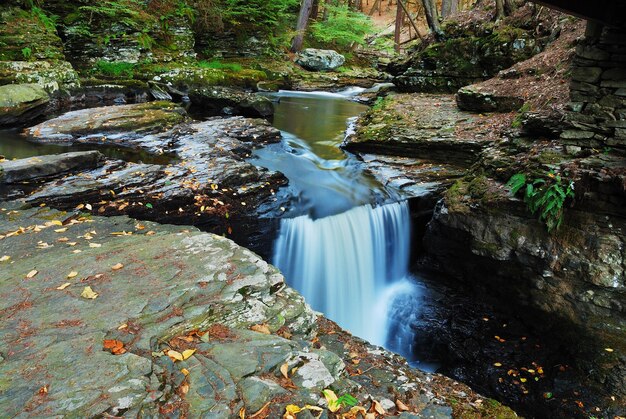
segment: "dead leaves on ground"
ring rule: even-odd
[[[110,352],[114,355],[120,355],[125,353],[128,351],[124,348],[124,344],[122,341],[118,340],[110,339],[112,340],[104,340],[103,345],[103,349],[108,350]]]

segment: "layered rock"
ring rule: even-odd
[[[253,246],[268,249],[273,236],[270,232],[273,225],[270,219],[258,221],[262,215],[269,217],[281,213],[273,193],[287,181],[281,174],[256,167],[246,161],[255,147],[280,140],[280,132],[263,120],[240,118],[213,118],[204,122],[180,123],[185,120],[184,111],[170,104],[149,103],[99,108],[71,112],[28,129],[32,140],[60,144],[81,144],[85,145],[130,148],[169,157],[170,165],[148,164],[109,160],[99,168],[65,177],[58,181],[40,184],[12,185],[11,195],[26,194],[23,199],[33,204],[43,203],[65,209],[89,205],[95,213],[108,215],[129,214],[140,218],[186,224],[202,225],[205,229],[221,234],[227,234]]]
[[[104,160],[104,156],[97,151],[88,151],[86,152],[77,152],[65,153],[57,155],[50,155],[0,162],[0,185],[5,184],[14,184],[20,182],[37,180],[43,178],[58,176],[72,172],[93,169],[103,164]]]
[[[271,100],[267,97],[230,88],[214,87],[195,88],[189,91],[188,95],[192,104],[205,113],[217,115],[223,114],[236,115],[241,115],[251,117],[268,117],[274,114],[274,109]]]
[[[516,417],[511,411],[449,379],[409,368],[404,360],[348,334],[333,323],[314,313],[297,293],[285,285],[282,274],[253,253],[224,238],[192,229],[138,221],[124,217],[100,218],[39,208],[17,212],[4,204],[0,212],[1,293],[5,321],[0,330],[1,405],[5,414],[142,417],[148,415],[182,415],[227,418],[245,415],[283,416],[288,405],[312,405],[329,415],[322,390],[332,388],[338,395],[351,394],[361,406],[408,418],[418,416],[439,417],[475,415],[491,417]]]

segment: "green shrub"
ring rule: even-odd
[[[26,47],[22,49],[21,50],[22,55],[25,60],[29,60],[32,56],[32,50],[30,47]]]
[[[533,214],[539,214],[539,220],[545,223],[549,232],[560,227],[563,221],[564,205],[568,198],[573,199],[575,195],[574,190],[574,182],[570,180],[565,180],[559,175],[552,172],[547,173],[548,180],[539,177],[529,182],[525,174],[518,173],[511,177],[506,186],[510,188],[512,194],[515,195],[522,191],[523,198],[528,210]]]
[[[313,23],[310,28],[310,34],[313,40],[322,44],[329,45],[339,49],[348,49],[355,44],[364,44],[366,35],[374,32],[374,27],[369,17],[362,13],[351,10],[347,5],[337,5],[339,6],[325,5],[329,12],[328,16],[328,20]]]
[[[230,70],[236,72],[240,72],[243,68],[240,64],[234,63],[224,63],[218,60],[214,60],[208,61],[204,60],[198,62],[197,66],[201,68],[216,69],[221,69]]]
[[[257,31],[268,33],[273,33],[280,29],[293,26],[299,9],[300,0],[221,0],[221,17],[225,25],[240,32],[249,33]]]
[[[95,68],[96,72],[100,74],[105,76],[118,77],[133,78],[136,64],[127,62],[112,62],[101,60],[96,63]]]

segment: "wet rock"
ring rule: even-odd
[[[295,61],[296,63],[308,70],[315,71],[326,71],[333,70],[341,66],[345,61],[345,57],[333,50],[325,50],[308,48],[297,54]]]
[[[186,114],[184,110],[170,102],[150,102],[137,104],[103,107],[69,112],[59,117],[44,122],[28,129],[28,135],[37,141],[70,144],[77,142],[87,142],[114,143],[128,141],[130,136],[136,138],[149,133],[160,132],[186,120]],[[119,139],[113,138],[117,134],[121,134]]]
[[[97,151],[89,151],[85,152],[74,152],[55,155],[50,155],[34,157],[23,159],[0,162],[0,184],[17,183],[17,182],[30,181],[42,178],[56,176],[67,173],[96,168],[104,163],[104,156]]]
[[[192,104],[204,113],[215,115],[225,114],[232,115],[241,115],[251,117],[268,117],[274,114],[273,104],[269,98],[254,93],[250,93],[231,88],[214,86],[216,87],[193,88],[188,93]]]
[[[24,124],[40,116],[44,113],[46,106],[50,100],[48,93],[40,86],[36,84],[13,84],[9,85],[0,86],[0,126],[5,125],[15,125]]]
[[[359,118],[355,132],[348,136],[342,147],[349,151],[370,154],[380,154],[425,159],[436,162],[450,163],[459,166],[469,166],[477,159],[479,152],[490,144],[489,140],[481,138],[475,135],[467,136],[458,135],[464,124],[469,124],[477,120],[475,116],[458,110],[451,96],[437,95],[420,95],[398,94],[389,95]]]
[[[0,210],[0,254],[12,256],[1,262],[0,292],[5,318],[0,330],[2,352],[0,404],[7,415],[59,415],[78,416],[121,415],[129,418],[160,414],[221,417],[234,417],[264,408],[267,417],[282,417],[287,404],[327,406],[317,389],[333,380],[339,390],[350,393],[369,409],[372,400],[384,400],[390,414],[400,413],[388,401],[402,400],[412,414],[444,412],[472,415],[489,415],[491,403],[474,403],[482,398],[465,386],[446,378],[411,369],[403,359],[355,338],[312,311],[297,292],[287,287],[281,274],[253,253],[224,238],[190,228],[136,221],[125,217],[82,217],[78,212],[66,213],[40,208],[18,211],[5,202]],[[282,364],[301,355],[324,365],[324,379],[316,381],[316,390],[294,385],[296,378],[289,370],[287,379],[279,369]],[[281,327],[269,326],[270,335],[249,329],[260,324],[272,325],[280,317]],[[193,351],[186,359],[174,361],[165,353],[172,350],[182,353]],[[80,296],[87,285],[98,295],[93,300]],[[513,417],[511,410],[499,407],[499,417]],[[63,235],[77,239],[72,245],[60,239]],[[355,365],[349,369],[336,368],[337,364]],[[58,233],[58,222],[65,224],[63,234]],[[356,371],[355,355],[364,374]],[[119,342],[116,350],[110,348],[109,341]],[[34,277],[25,278],[32,269],[38,271]],[[79,276],[66,279],[73,269]],[[309,365],[303,361],[297,372]],[[19,229],[20,234],[4,234]],[[314,346],[325,345],[326,351]]]
[[[455,97],[457,105],[461,110],[479,113],[488,112],[500,112],[505,113],[519,110],[524,104],[523,98],[519,97],[498,95],[492,92],[482,91],[477,87],[473,86],[467,86],[458,90]]]
[[[169,166],[113,161],[97,169],[76,175],[69,176],[57,182],[40,185],[33,191],[22,191],[28,194],[24,199],[33,203],[42,203],[66,209],[90,202],[96,213],[105,215],[128,214],[139,218],[185,224],[202,225],[204,229],[221,234],[226,234],[258,249],[271,249],[273,217],[280,214],[273,194],[288,181],[282,174],[257,167],[246,161],[257,146],[280,141],[280,132],[261,119],[233,118],[212,118],[204,122],[179,124],[168,129],[168,125],[186,119],[180,108],[170,104],[148,103],[100,108],[71,112],[32,128],[28,131],[36,141],[97,146],[113,146],[131,148],[154,154],[168,156],[173,160]]]

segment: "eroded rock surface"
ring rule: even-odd
[[[314,312],[295,291],[285,286],[281,273],[254,254],[224,238],[200,232],[192,228],[143,223],[124,217],[102,218],[45,209],[15,210],[5,205],[0,212],[0,267],[0,312],[3,318],[0,334],[0,404],[5,415],[56,416],[83,416],[112,415],[128,417],[177,416],[230,418],[257,413],[270,417],[281,417],[287,404],[327,406],[320,391],[329,387],[339,394],[351,394],[368,410],[375,399],[390,414],[402,413],[406,417],[464,417],[469,414],[490,417],[516,417],[511,411],[491,401],[486,402],[467,387],[439,375],[431,375],[409,368],[404,360],[355,338]]]
[[[0,86],[0,126],[5,125],[13,125],[26,123],[42,115],[46,109],[46,106],[50,100],[48,93],[40,86],[36,84],[16,84]]]
[[[306,69],[313,71],[326,71],[333,70],[341,66],[345,61],[345,57],[333,50],[325,50],[310,48],[305,49],[297,55],[295,62]]]

